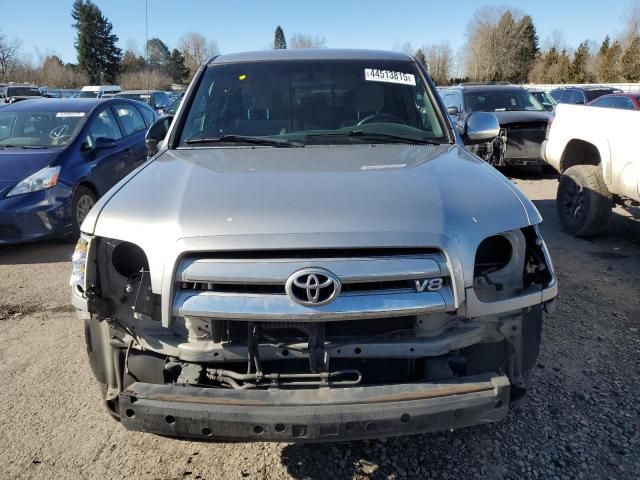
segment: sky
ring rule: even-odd
[[[605,3],[600,0],[537,0],[533,2],[516,1],[496,3],[466,0],[448,2],[424,0],[323,0],[311,3],[306,0],[246,0],[242,1],[196,0],[149,0],[149,38],[158,37],[171,48],[176,47],[181,36],[188,31],[196,31],[216,41],[222,53],[266,49],[272,44],[275,27],[281,25],[287,37],[297,32],[325,37],[329,48],[365,48],[390,50],[408,41],[415,48],[425,44],[448,42],[456,53],[464,43],[466,26],[477,8],[484,5],[516,8],[532,16],[542,44],[558,30],[567,46],[574,47],[587,38],[600,43],[607,33],[614,37],[622,31],[625,15],[635,0],[610,0]],[[0,10],[6,13],[0,17],[0,33],[11,39],[18,38],[22,41],[22,52],[35,61],[42,55],[56,54],[66,62],[76,62],[74,43],[75,32],[70,14],[73,0],[0,0]],[[145,0],[93,0],[113,25],[115,34],[120,38],[119,46],[124,49],[134,44],[142,52],[145,42]]]

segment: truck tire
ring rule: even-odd
[[[576,165],[566,170],[560,179],[557,194],[556,205],[560,221],[565,231],[575,236],[582,237],[594,236],[603,232],[606,228],[612,208],[612,197],[604,181],[600,167],[591,165]]]

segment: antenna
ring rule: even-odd
[[[149,79],[150,74],[149,70],[148,43],[148,16],[149,12],[148,5],[148,0],[145,0],[145,57],[146,69],[147,91],[148,95],[150,88],[150,77]]]

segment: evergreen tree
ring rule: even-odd
[[[625,51],[621,59],[621,69],[625,80],[629,82],[640,82],[640,37],[636,36]]]
[[[611,43],[609,37],[607,36],[602,44],[598,54],[596,72],[598,77],[598,81],[608,83],[620,81],[622,76],[621,67],[622,48],[620,44],[617,40]]]
[[[420,47],[416,52],[414,56],[416,60],[426,68],[428,69],[426,56],[424,50]]]
[[[158,38],[152,38],[148,40],[146,46],[148,66],[154,70],[169,74],[169,65],[171,57],[171,53],[165,43]]]
[[[144,57],[138,55],[134,52],[130,50],[125,50],[122,60],[122,65],[121,69],[123,73],[132,73],[144,70],[146,63]]]
[[[571,78],[571,61],[567,52],[564,48],[558,58],[558,62],[556,68],[556,73],[555,75],[557,83],[569,83]]]
[[[590,83],[592,80],[592,76],[588,69],[588,64],[590,56],[588,42],[586,40],[580,44],[575,52],[571,67],[570,81],[574,83]]]
[[[529,73],[535,61],[536,57],[539,52],[539,42],[537,33],[532,19],[529,15],[525,15],[518,23],[518,30],[521,34],[520,46],[516,56],[518,63],[517,69],[512,80],[518,83],[522,83],[526,82]]]
[[[559,55],[557,50],[554,45],[544,56],[542,71],[542,81],[545,83],[558,83],[558,79],[553,78],[554,74],[554,68],[557,64],[559,59]]]
[[[277,26],[274,37],[274,43],[273,48],[276,49],[285,49],[287,48],[287,44],[285,36],[283,30],[280,26]]]
[[[175,83],[182,83],[189,75],[189,70],[185,64],[185,58],[183,54],[177,49],[173,49],[170,56],[168,72],[171,77]]]
[[[81,71],[86,73],[90,82],[95,84],[114,83],[120,67],[121,49],[116,46],[118,37],[112,33],[112,25],[103,15],[99,8],[89,0],[75,0],[72,9],[71,15],[75,22],[73,25],[77,32],[75,43],[78,59],[78,65]]]

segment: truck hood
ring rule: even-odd
[[[529,123],[546,122],[553,116],[553,112],[543,111],[501,111],[497,112],[492,112],[497,118],[501,126],[507,126],[511,124],[522,123]]]
[[[237,250],[398,246],[449,247],[472,263],[477,244],[489,235],[541,222],[536,209],[514,185],[493,168],[457,145],[417,146],[393,145],[311,146],[299,148],[243,147],[171,150],[148,162],[122,181],[97,203],[81,227],[87,233],[137,243],[148,255],[151,269],[185,250]]]

